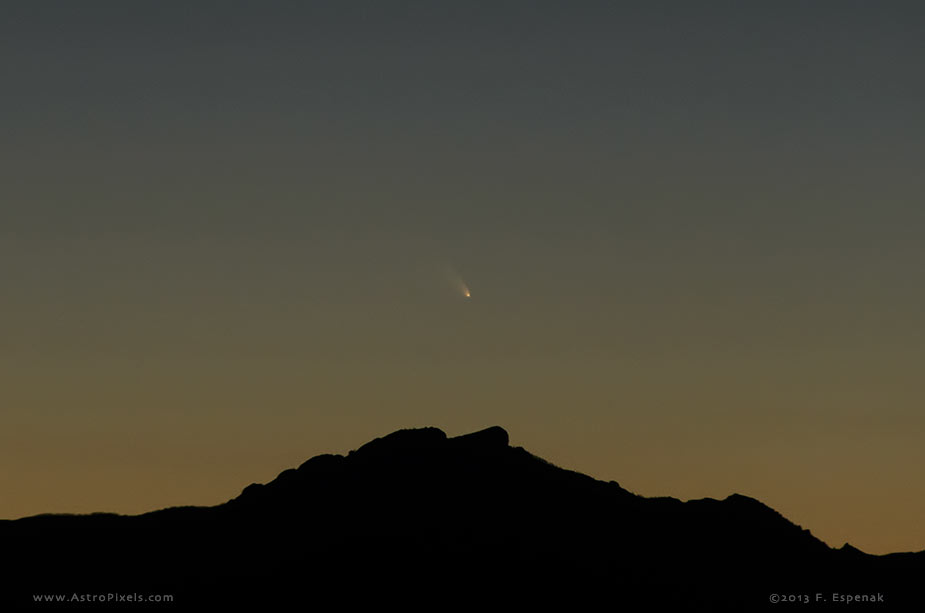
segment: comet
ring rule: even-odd
[[[461,275],[451,267],[446,267],[446,275],[447,279],[455,289],[460,294],[466,299],[471,299],[471,292],[469,287],[466,282],[462,279]]]

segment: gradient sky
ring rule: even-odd
[[[219,503],[321,452],[344,452],[398,428],[436,425],[452,436],[498,424],[535,454],[642,494],[721,498],[735,491],[758,498],[835,547],[848,542],[873,553],[925,549],[925,326],[925,174],[921,170],[925,137],[925,10],[914,2],[492,2],[4,2],[0,25],[0,518],[47,512],[141,512],[169,505]],[[458,277],[472,289],[469,301],[458,291]]]

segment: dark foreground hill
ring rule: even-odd
[[[811,607],[856,610],[919,610],[923,597],[915,592],[925,572],[925,553],[870,556],[850,547],[834,550],[758,501],[743,496],[682,502],[671,498],[643,498],[610,483],[556,467],[518,447],[510,447],[507,432],[497,427],[452,439],[436,428],[397,431],[347,454],[317,456],[264,485],[251,484],[236,498],[215,507],[170,508],[137,516],[98,514],[79,516],[46,515],[0,522],[0,610],[216,610],[242,604],[249,610],[323,610],[392,605],[418,610],[566,607],[570,610],[775,610]],[[167,602],[137,602],[161,594],[170,596]]]

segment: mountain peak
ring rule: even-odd
[[[450,441],[459,446],[486,448],[506,448],[509,444],[509,436],[506,430],[499,426],[493,426],[488,428],[475,432],[455,437]]]
[[[350,452],[349,456],[357,458],[370,458],[380,456],[405,455],[431,451],[444,445],[447,439],[446,433],[435,427],[426,427],[424,428],[401,429],[385,436],[374,439],[355,450]]]
[[[451,449],[457,451],[481,452],[498,451],[509,447],[509,435],[501,426],[493,426],[482,430],[450,438],[439,428],[433,427],[402,429],[375,439],[350,452],[349,457],[360,459],[375,458],[418,456],[422,454],[429,454],[441,450]]]

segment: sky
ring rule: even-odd
[[[48,512],[142,512],[171,505],[220,503],[319,453],[344,453],[399,428],[437,426],[452,436],[499,424],[533,454],[645,495],[722,498],[734,492],[758,498],[835,547],[849,542],[871,553],[925,549],[924,244],[922,145],[925,140],[925,9],[913,2],[409,2],[4,2],[0,24],[0,518]]]

